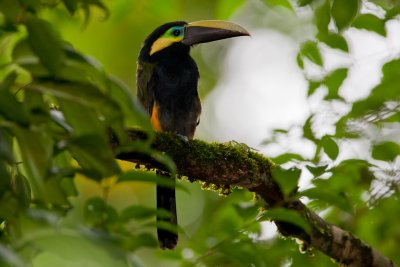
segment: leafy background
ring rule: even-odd
[[[230,127],[242,134],[233,136],[236,140],[254,146],[283,166],[274,176],[284,192],[289,193],[300,183],[298,195],[327,220],[356,235],[399,264],[398,245],[400,241],[399,182],[399,94],[400,64],[397,54],[382,58],[379,82],[369,85],[364,96],[349,98],[345,93],[346,82],[352,79],[355,67],[351,64],[331,64],[333,58],[353,58],[360,48],[352,37],[361,33],[388,39],[390,26],[398,21],[399,1],[321,0],[182,1],[141,0],[129,1],[67,0],[0,0],[0,217],[0,266],[143,266],[195,266],[336,266],[331,260],[317,251],[300,247],[294,241],[279,237],[267,216],[262,216],[251,194],[238,189],[225,198],[204,190],[196,183],[180,182],[178,197],[179,222],[181,226],[180,243],[176,251],[159,251],[155,237],[154,182],[163,182],[162,178],[126,163],[116,162],[107,142],[108,132],[111,128],[124,145],[120,148],[152,153],[148,141],[126,145],[125,127],[140,127],[152,136],[150,125],[134,99],[136,59],[142,41],[149,32],[162,23],[175,20],[228,19],[241,23],[253,33],[253,38],[261,44],[247,57],[240,56],[251,41],[242,39],[224,41],[195,48],[193,54],[201,70],[200,93],[204,101],[205,110],[197,137],[208,140],[229,140],[232,136],[221,130],[223,124],[235,120]],[[240,112],[218,114],[218,107],[226,107],[224,100],[235,104],[233,87],[228,94],[218,93],[232,76],[240,77],[250,62],[268,52],[269,44],[260,42],[257,35],[272,30],[284,37],[296,50],[277,60],[297,65],[297,74],[302,76],[305,105],[310,107],[306,115],[281,128],[247,128],[256,122],[300,112],[292,109],[266,114],[247,114],[246,110],[253,110],[242,97],[232,108]],[[253,80],[259,78],[250,76],[241,92],[255,95],[266,105],[268,100],[251,90]],[[173,169],[173,165],[167,157],[160,154],[160,160]],[[286,97],[288,102],[298,94],[292,90]],[[265,140],[247,138],[248,131]],[[278,64],[265,75],[280,71]],[[242,67],[239,72],[233,72],[231,65]],[[351,91],[362,90],[354,82]]]

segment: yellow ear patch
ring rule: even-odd
[[[167,47],[168,47],[174,43],[180,42],[183,38],[183,36],[179,36],[174,38],[172,37],[161,37],[154,42],[151,48],[150,55],[152,55],[157,52],[158,52]]]

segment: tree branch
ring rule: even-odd
[[[298,227],[281,221],[275,221],[281,234],[302,240],[305,245],[310,245],[340,263],[348,266],[373,267],[395,267],[396,265],[373,248],[351,234],[325,221],[315,213],[309,209],[299,200],[288,199],[284,197],[278,185],[273,179],[271,171],[276,165],[265,157],[253,151],[245,145],[232,142],[223,144],[219,143],[210,144],[199,140],[190,140],[187,144],[173,134],[163,133],[158,133],[152,145],[154,149],[165,152],[174,160],[179,174],[187,177],[193,181],[200,181],[216,185],[219,188],[225,189],[234,186],[239,186],[257,194],[265,208],[282,207],[298,212],[311,226],[311,230],[308,234]],[[122,160],[144,164],[150,167],[160,167],[160,163],[148,156],[135,152],[118,153],[117,158]],[[135,130],[129,130],[130,141],[144,138],[143,133]],[[113,148],[118,148],[118,143],[115,138],[111,138],[111,144]]]

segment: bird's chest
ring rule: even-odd
[[[158,86],[164,93],[176,93],[185,89],[195,86],[195,82],[197,82],[197,78],[196,74],[190,68],[186,68],[183,66],[176,65],[170,64],[172,65],[164,65],[157,68],[156,67],[156,71]]]
[[[160,102],[166,102],[170,103],[175,102],[186,102],[190,98],[197,96],[197,87],[198,75],[197,68],[193,67],[192,65],[187,63],[185,64],[181,62],[177,62],[174,64],[160,64],[155,70],[156,77],[155,82],[156,82],[155,89],[155,98]]]

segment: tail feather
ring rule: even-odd
[[[157,232],[159,243],[161,249],[174,249],[178,242],[177,225],[176,199],[175,194],[175,188],[169,188],[157,185],[157,209],[165,209],[171,213],[171,217],[166,218],[159,216],[157,218],[157,222],[166,222],[170,223],[173,228],[173,232],[166,229],[157,228]]]

